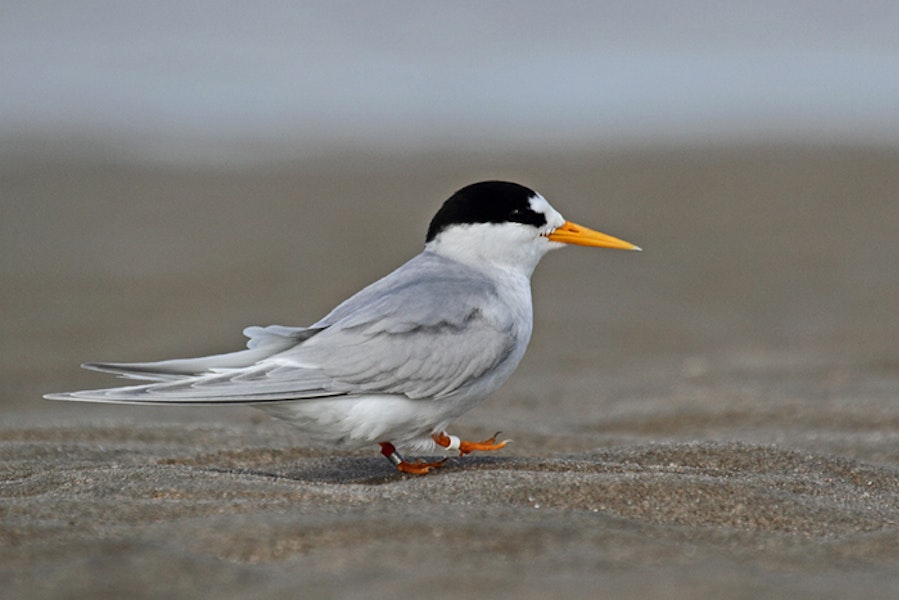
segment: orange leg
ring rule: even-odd
[[[394,445],[389,442],[380,442],[381,452],[400,472],[418,475],[423,475],[428,473],[434,469],[443,466],[447,459],[444,459],[436,462],[426,463],[420,460],[413,462],[407,462],[397,451]]]
[[[461,456],[476,451],[491,451],[498,450],[506,446],[511,440],[504,440],[497,443],[496,438],[501,432],[498,432],[490,439],[479,442],[473,442],[462,440],[454,436],[449,436],[446,432],[442,432],[433,436],[434,441],[439,445],[448,449],[458,449]]]

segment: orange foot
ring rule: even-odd
[[[389,442],[380,442],[381,453],[391,461],[400,472],[417,475],[423,475],[428,473],[432,470],[443,466],[447,459],[445,459],[435,462],[427,463],[421,460],[414,462],[408,462],[398,453],[394,445]]]
[[[501,433],[499,432],[489,439],[479,442],[473,442],[462,440],[454,436],[449,436],[446,432],[442,432],[433,436],[434,441],[439,445],[448,449],[458,449],[461,456],[476,451],[491,451],[498,450],[506,446],[512,440],[504,440],[498,443],[495,438]]]

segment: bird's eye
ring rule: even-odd
[[[546,220],[544,215],[533,210],[527,207],[521,207],[517,208],[510,208],[506,214],[505,220],[508,222],[518,223],[540,227],[546,224]]]

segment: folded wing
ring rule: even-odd
[[[513,318],[502,309],[493,282],[443,265],[438,275],[419,276],[422,269],[432,271],[431,266],[409,264],[352,297],[311,328],[251,327],[244,331],[250,338],[247,350],[222,355],[146,363],[90,363],[85,367],[156,383],[46,396],[53,399],[149,404],[219,404],[273,402],[372,393],[401,394],[414,399],[446,396],[476,381],[509,357],[516,347],[518,332]]]

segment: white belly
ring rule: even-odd
[[[347,448],[357,448],[380,442],[390,442],[399,448],[415,452],[427,452],[437,448],[430,435],[443,431],[456,418],[476,403],[450,399],[432,400],[428,399],[412,400],[402,396],[379,395],[323,398],[257,405],[253,406],[274,417],[289,423],[306,434],[312,442]]]

